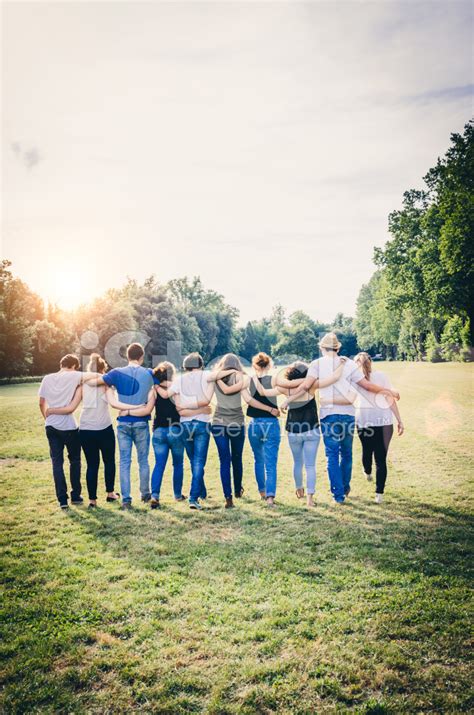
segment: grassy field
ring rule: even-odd
[[[93,512],[78,506],[63,514],[56,505],[44,431],[37,406],[37,384],[0,387],[3,622],[1,654],[2,689],[0,710],[6,713],[27,712],[282,713],[345,712],[370,713],[457,713],[474,709],[468,655],[471,620],[472,512],[472,365],[390,364],[384,366],[403,395],[400,404],[407,434],[393,440],[385,503],[373,504],[373,487],[362,477],[358,439],[355,444],[353,486],[350,500],[341,508],[331,506],[322,448],[318,457],[317,509],[309,511],[295,498],[287,440],[282,440],[277,509],[269,510],[258,500],[249,445],[245,445],[245,496],[234,510],[224,510],[215,446],[211,443],[207,474],[210,496],[201,514],[172,501],[169,467],[166,474],[162,510],[153,512],[141,505],[126,513],[101,499],[100,508]],[[184,484],[189,487],[188,465]]]

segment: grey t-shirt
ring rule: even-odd
[[[39,390],[39,396],[45,399],[48,407],[56,408],[67,407],[73,399],[76,390],[82,381],[83,373],[79,371],[62,370],[45,376],[42,381]],[[51,426],[59,430],[72,430],[77,429],[77,425],[73,413],[65,415],[51,415],[46,418],[45,426]]]
[[[243,425],[245,421],[241,401],[241,393],[239,392],[229,395],[224,394],[216,382],[215,395],[217,403],[213,418],[213,424],[229,426],[227,425],[236,424]],[[229,381],[229,385],[235,384],[235,376],[231,374]]]

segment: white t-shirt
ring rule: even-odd
[[[380,426],[393,424],[393,414],[390,408],[387,398],[381,394],[372,393],[358,386],[358,391],[359,395],[356,404],[356,422],[358,427]],[[376,371],[370,375],[370,382],[383,387],[391,388],[390,381],[384,373]]]
[[[111,425],[112,421],[106,396],[106,388],[102,386],[96,387],[84,383],[83,388],[83,405],[79,425],[81,430],[101,430],[105,429]]]
[[[211,371],[203,370],[194,370],[186,372],[176,378],[169,389],[169,394],[179,394],[180,406],[187,408],[196,408],[198,401],[211,399],[213,395],[215,383],[207,381]],[[212,417],[211,414],[199,413],[195,413],[194,416],[181,416],[179,421],[184,422],[193,420],[197,420],[205,422],[210,422]]]
[[[57,408],[67,407],[73,399],[77,387],[81,384],[83,373],[79,371],[60,370],[59,372],[53,373],[45,376],[42,381],[39,390],[39,396],[45,399],[48,407]],[[51,426],[59,430],[73,430],[78,428],[73,413],[65,415],[51,415],[46,418],[45,422],[45,426]]]
[[[332,400],[338,397],[346,397],[356,389],[357,383],[365,377],[354,361],[347,359],[344,366],[342,375],[337,382],[329,386],[319,390],[320,404],[320,418],[323,419],[330,415],[344,415],[355,416],[356,410],[354,404],[340,405],[342,404],[332,404]],[[333,356],[327,355],[313,361],[308,368],[308,376],[320,379],[325,379],[329,378],[340,363],[340,358],[336,355]]]

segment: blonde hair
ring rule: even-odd
[[[366,352],[360,352],[355,356],[355,361],[361,368],[363,372],[366,379],[370,381],[370,377],[372,370],[372,359],[370,355]]]
[[[235,369],[243,373],[244,369],[239,357],[233,353],[228,353],[222,357],[217,365],[217,369],[220,370]]]
[[[259,352],[259,353],[252,357],[252,365],[261,369],[267,369],[271,364],[271,357],[267,354],[263,352]]]
[[[105,360],[97,353],[92,353],[89,358],[89,362],[87,367],[87,371],[91,372],[104,373],[106,372],[108,366]]]

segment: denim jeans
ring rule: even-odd
[[[306,479],[307,493],[312,495],[315,493],[316,481],[316,461],[317,453],[320,441],[321,433],[319,427],[305,432],[295,433],[288,432],[288,441],[293,457],[293,473],[296,489],[303,489],[303,464],[306,472]]]
[[[67,505],[68,501],[67,485],[64,470],[64,448],[66,448],[70,466],[69,468],[71,488],[71,499],[74,501],[81,497],[81,450],[79,438],[79,430],[59,430],[51,426],[46,426],[46,433],[49,444],[53,470],[53,475],[57,499],[61,505]]]
[[[159,427],[153,431],[152,441],[155,457],[155,464],[151,478],[151,496],[159,500],[163,476],[170,451],[172,455],[173,469],[173,490],[175,499],[182,496],[183,475],[184,445],[181,424],[165,427]]]
[[[327,467],[331,490],[335,500],[342,503],[350,486],[352,468],[352,448],[355,425],[355,418],[348,415],[330,415],[321,420],[321,425],[327,461]]]
[[[259,491],[264,493],[268,496],[275,496],[277,484],[277,463],[280,440],[280,425],[277,418],[265,418],[257,417],[250,420],[248,433],[251,446],[254,456],[254,461],[255,475]]]
[[[192,476],[189,500],[194,501],[207,496],[207,493],[204,481],[204,474],[208,451],[210,436],[210,427],[209,423],[198,420],[190,420],[182,423],[184,445],[191,467]]]
[[[233,479],[234,483],[234,493],[239,494],[242,488],[243,463],[242,460],[243,449],[245,440],[245,425],[234,424],[228,425],[213,424],[211,429],[218,451],[220,463],[220,475],[224,496],[227,498],[232,496],[231,467],[232,466]]]
[[[135,444],[139,468],[140,490],[142,498],[150,497],[150,472],[148,460],[148,456],[150,444],[150,436],[149,425],[147,421],[137,421],[133,422],[119,422],[117,425],[117,437],[119,446],[120,460],[120,482],[122,498],[123,502],[132,502],[130,473],[132,452],[132,445]]]

